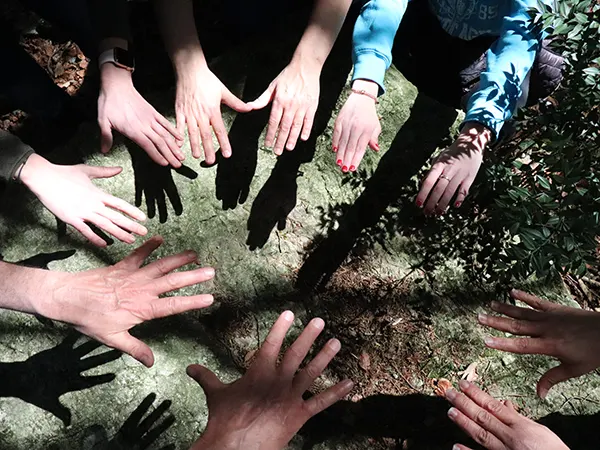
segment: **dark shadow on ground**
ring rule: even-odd
[[[76,347],[75,346],[80,334],[73,332],[55,347],[38,353],[23,361],[7,363],[0,363],[0,397],[15,397],[49,412],[62,421],[65,426],[69,426],[71,422],[71,411],[61,403],[59,399],[63,394],[86,389],[102,384],[108,383],[115,379],[115,374],[111,373],[91,376],[83,376],[82,372],[101,366],[117,359],[121,356],[120,352],[113,350],[91,356],[85,357],[102,345],[94,341],[87,341]]]
[[[414,104],[410,116],[396,136],[389,149],[381,159],[376,170],[365,185],[365,189],[353,205],[349,206],[339,221],[339,228],[331,233],[315,246],[298,273],[297,288],[304,290],[320,289],[325,286],[333,274],[346,259],[364,231],[375,226],[390,206],[399,200],[404,188],[409,185],[410,179],[417,173],[448,134],[450,128],[457,116],[456,111],[441,107],[437,102],[419,94]],[[406,211],[407,215],[418,215],[416,207]]]

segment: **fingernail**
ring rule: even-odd
[[[478,321],[483,324],[487,324],[488,322],[488,316],[486,314],[480,313],[478,315]]]
[[[494,310],[496,310],[498,308],[499,304],[497,301],[493,301],[490,303],[490,307]]]
[[[342,168],[342,170],[344,173],[348,172],[348,167],[344,165]]]
[[[282,318],[287,321],[292,321],[294,317],[294,314],[290,311],[286,311],[282,314]]]
[[[512,288],[510,292],[511,297],[512,296],[516,296],[520,293],[523,292],[514,288]]]
[[[417,200],[416,202],[416,206],[421,208],[423,205],[422,201]]]
[[[340,166],[342,165],[342,160],[340,159],[338,159],[336,163],[339,167]]]
[[[471,387],[471,383],[469,381],[465,380],[460,380],[459,382],[459,386],[461,389],[463,391],[470,388]]]
[[[356,169],[357,168],[353,165],[351,165],[349,169],[350,171],[354,172]]]
[[[334,146],[333,148],[333,152],[336,153],[338,151],[338,147]]]
[[[447,415],[452,419],[456,418],[458,414],[457,409],[453,407],[449,409]]]
[[[352,389],[353,385],[354,387],[354,383],[353,381],[348,379],[348,380],[343,381],[342,387],[345,389]]]
[[[320,318],[314,318],[312,322],[313,326],[318,329],[323,329],[325,325],[324,321]]]
[[[336,352],[340,350],[341,346],[341,344],[339,340],[337,339],[331,339],[329,342],[329,346],[331,350]]]
[[[185,257],[188,258],[195,258],[197,256],[195,251],[189,250],[185,252]]]
[[[379,145],[378,144],[375,144],[374,148],[375,146],[375,151],[379,151],[380,149]]]
[[[452,400],[456,398],[457,394],[456,390],[453,388],[449,388],[451,389],[446,390],[445,395],[447,399]]]
[[[484,340],[485,345],[489,347],[493,347],[495,340],[494,342],[494,338],[490,337],[486,337]]]
[[[146,355],[142,355],[140,359],[143,365],[144,365],[149,368],[150,367],[152,366],[153,362],[152,356],[144,354]]]
[[[452,450],[461,450],[459,446],[457,445],[453,445]]]
[[[204,271],[205,275],[212,278],[213,277],[215,276],[215,270],[212,268],[205,268]]]
[[[455,202],[454,206],[456,207],[454,208],[458,208],[460,207],[462,203],[460,202]]]

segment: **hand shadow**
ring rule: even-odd
[[[171,405],[171,400],[166,400],[160,403],[158,407],[145,417],[156,399],[156,394],[151,392],[130,415],[113,438],[109,440],[105,428],[99,425],[94,425],[88,429],[83,441],[82,450],[144,450],[148,448],[175,422],[175,418],[169,414],[163,417]],[[175,445],[171,444],[161,448],[161,450],[175,450]]]
[[[0,385],[0,397],[15,397],[51,413],[63,422],[64,426],[69,426],[71,422],[71,411],[61,403],[59,399],[64,393],[79,391],[110,382],[116,377],[114,373],[90,376],[83,376],[82,372],[101,366],[119,358],[122,353],[112,350],[84,358],[102,345],[94,341],[87,341],[76,347],[74,346],[80,335],[73,331],[59,344],[55,347],[36,354],[24,361],[8,363],[0,363],[0,377],[3,381]]]
[[[177,188],[173,179],[172,172],[174,171],[192,180],[197,179],[198,173],[183,164],[180,169],[175,169],[170,166],[161,166],[152,161],[148,155],[140,148],[130,141],[126,141],[126,145],[132,159],[132,166],[134,171],[135,183],[135,206],[140,207],[142,203],[142,197],[145,197],[148,218],[154,218],[158,208],[159,219],[160,223],[166,223],[168,216],[166,199],[168,198],[173,208],[176,215],[179,216],[183,213],[183,205]]]
[[[91,222],[84,221],[85,224],[90,227],[91,230],[104,241],[109,246],[114,244],[114,239],[107,234]],[[57,217],[55,217],[57,224],[57,236],[59,240],[61,240],[66,237],[67,233],[67,224],[63,221]]]

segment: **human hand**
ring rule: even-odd
[[[278,318],[257,354],[256,358],[244,376],[232,384],[223,384],[213,372],[200,365],[190,365],[186,372],[199,383],[205,392],[209,410],[209,419],[205,432],[193,446],[192,450],[209,449],[280,450],[288,443],[308,419],[332,405],[349,393],[353,385],[350,380],[346,380],[305,401],[303,396],[341,348],[339,340],[331,339],[311,362],[298,372],[299,367],[324,327],[322,319],[313,319],[284,355],[281,364],[277,363],[283,341],[295,317],[288,310]]]
[[[446,390],[446,397],[453,406],[448,412],[448,416],[464,431],[479,444],[489,450],[568,450],[567,446],[549,429],[519,414],[510,402],[501,402],[493,398],[468,381],[462,380],[460,384],[461,393],[453,389]],[[456,444],[452,450],[471,450],[464,445]]]
[[[424,208],[425,214],[444,214],[452,198],[456,195],[454,206],[457,208],[461,206],[480,168],[483,158],[483,150],[491,138],[491,134],[489,130],[481,125],[474,123],[466,123],[463,128],[457,140],[447,149],[440,154],[423,182],[421,189],[416,199],[416,206]]]
[[[135,206],[140,207],[142,203],[142,199],[144,196],[147,209],[148,218],[154,218],[158,208],[159,219],[160,223],[166,223],[168,216],[166,199],[168,198],[177,216],[183,214],[183,206],[179,192],[173,178],[173,171],[191,180],[197,179],[198,175],[194,170],[184,165],[177,169],[173,169],[169,166],[166,167],[158,165],[153,161],[143,152],[130,147],[129,149],[132,160],[132,165],[134,173],[135,191]]]
[[[130,72],[108,63],[101,66],[101,88],[98,103],[98,120],[101,132],[101,153],[107,153],[111,149],[113,141],[112,130],[114,129],[135,142],[148,153],[155,162],[163,166],[170,165],[178,169],[185,157],[180,148],[183,142],[183,137],[172,124],[152,107],[138,92],[133,85]]]
[[[347,99],[338,116],[335,123],[332,142],[334,152],[337,153],[336,162],[343,172],[354,172],[359,165],[368,147],[375,151],[379,151],[378,139],[381,129],[375,101],[367,95],[363,95],[353,92]],[[353,90],[362,90],[373,96],[377,96],[379,89],[378,84],[365,80],[356,80],[353,84]]]
[[[510,294],[514,299],[522,301],[534,309],[524,308],[497,302],[490,304],[493,310],[508,317],[495,317],[480,313],[478,320],[482,324],[500,331],[511,333],[518,336],[530,336],[525,338],[509,338],[489,337],[484,340],[489,348],[520,354],[542,354],[557,358],[561,364],[547,371],[540,379],[537,386],[537,392],[540,398],[544,398],[553,386],[563,381],[591,372],[600,366],[600,313],[558,305],[518,290],[512,290]]]
[[[188,251],[159,259],[142,268],[143,261],[164,242],[162,238],[157,236],[148,240],[120,262],[112,266],[78,273],[55,273],[50,286],[51,295],[43,299],[36,312],[51,319],[70,323],[79,331],[109,346],[127,353],[148,367],[154,364],[154,355],[148,346],[129,334],[129,330],[142,322],[209,306],[213,301],[212,295],[178,296],[159,298],[162,294],[210,280],[214,275],[214,268],[199,268],[194,270],[177,272],[172,272],[186,265],[197,262],[196,252]]]
[[[295,148],[298,138],[304,141],[309,139],[319,101],[320,87],[320,69],[313,65],[308,64],[292,63],[285,68],[269,86],[265,92],[257,99],[248,105],[253,109],[262,109],[272,102],[272,107],[265,139],[265,146],[274,147],[275,155],[282,155],[284,147],[290,151]]]
[[[204,62],[198,69],[188,70],[178,76],[175,108],[176,112],[177,128],[182,136],[187,125],[193,157],[200,158],[201,154],[200,140],[204,149],[205,160],[208,165],[216,163],[216,155],[212,137],[211,126],[220,145],[222,155],[226,158],[230,157],[232,153],[227,131],[221,115],[221,102],[238,112],[249,112],[252,108],[234,95],[224,85],[210,70]]]
[[[98,178],[109,178],[117,175],[123,170],[119,167],[100,167],[83,165],[65,166],[52,164],[40,156],[33,153],[28,159],[21,173],[21,180],[38,198],[46,208],[61,220],[71,225],[94,244],[100,247],[104,247],[108,244],[93,231],[87,223],[91,223],[122,241],[128,243],[132,243],[136,240],[133,234],[143,236],[147,234],[147,229],[126,216],[139,221],[145,220],[144,213],[122,200],[106,193],[94,185],[91,180]]]
[[[66,427],[71,424],[71,411],[61,403],[59,399],[64,393],[79,391],[112,381],[116,376],[112,373],[84,377],[81,373],[98,367],[120,358],[120,352],[112,350],[84,358],[102,345],[91,340],[74,347],[80,335],[72,331],[58,346],[38,353],[23,361],[11,363],[0,363],[0,371],[3,381],[0,387],[0,396],[7,397],[15,397],[49,412],[61,420]]]

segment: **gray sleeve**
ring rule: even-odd
[[[20,166],[28,159],[31,154],[35,153],[33,149],[24,143],[16,136],[8,132],[0,130],[0,180],[7,182],[12,182],[15,175]]]

